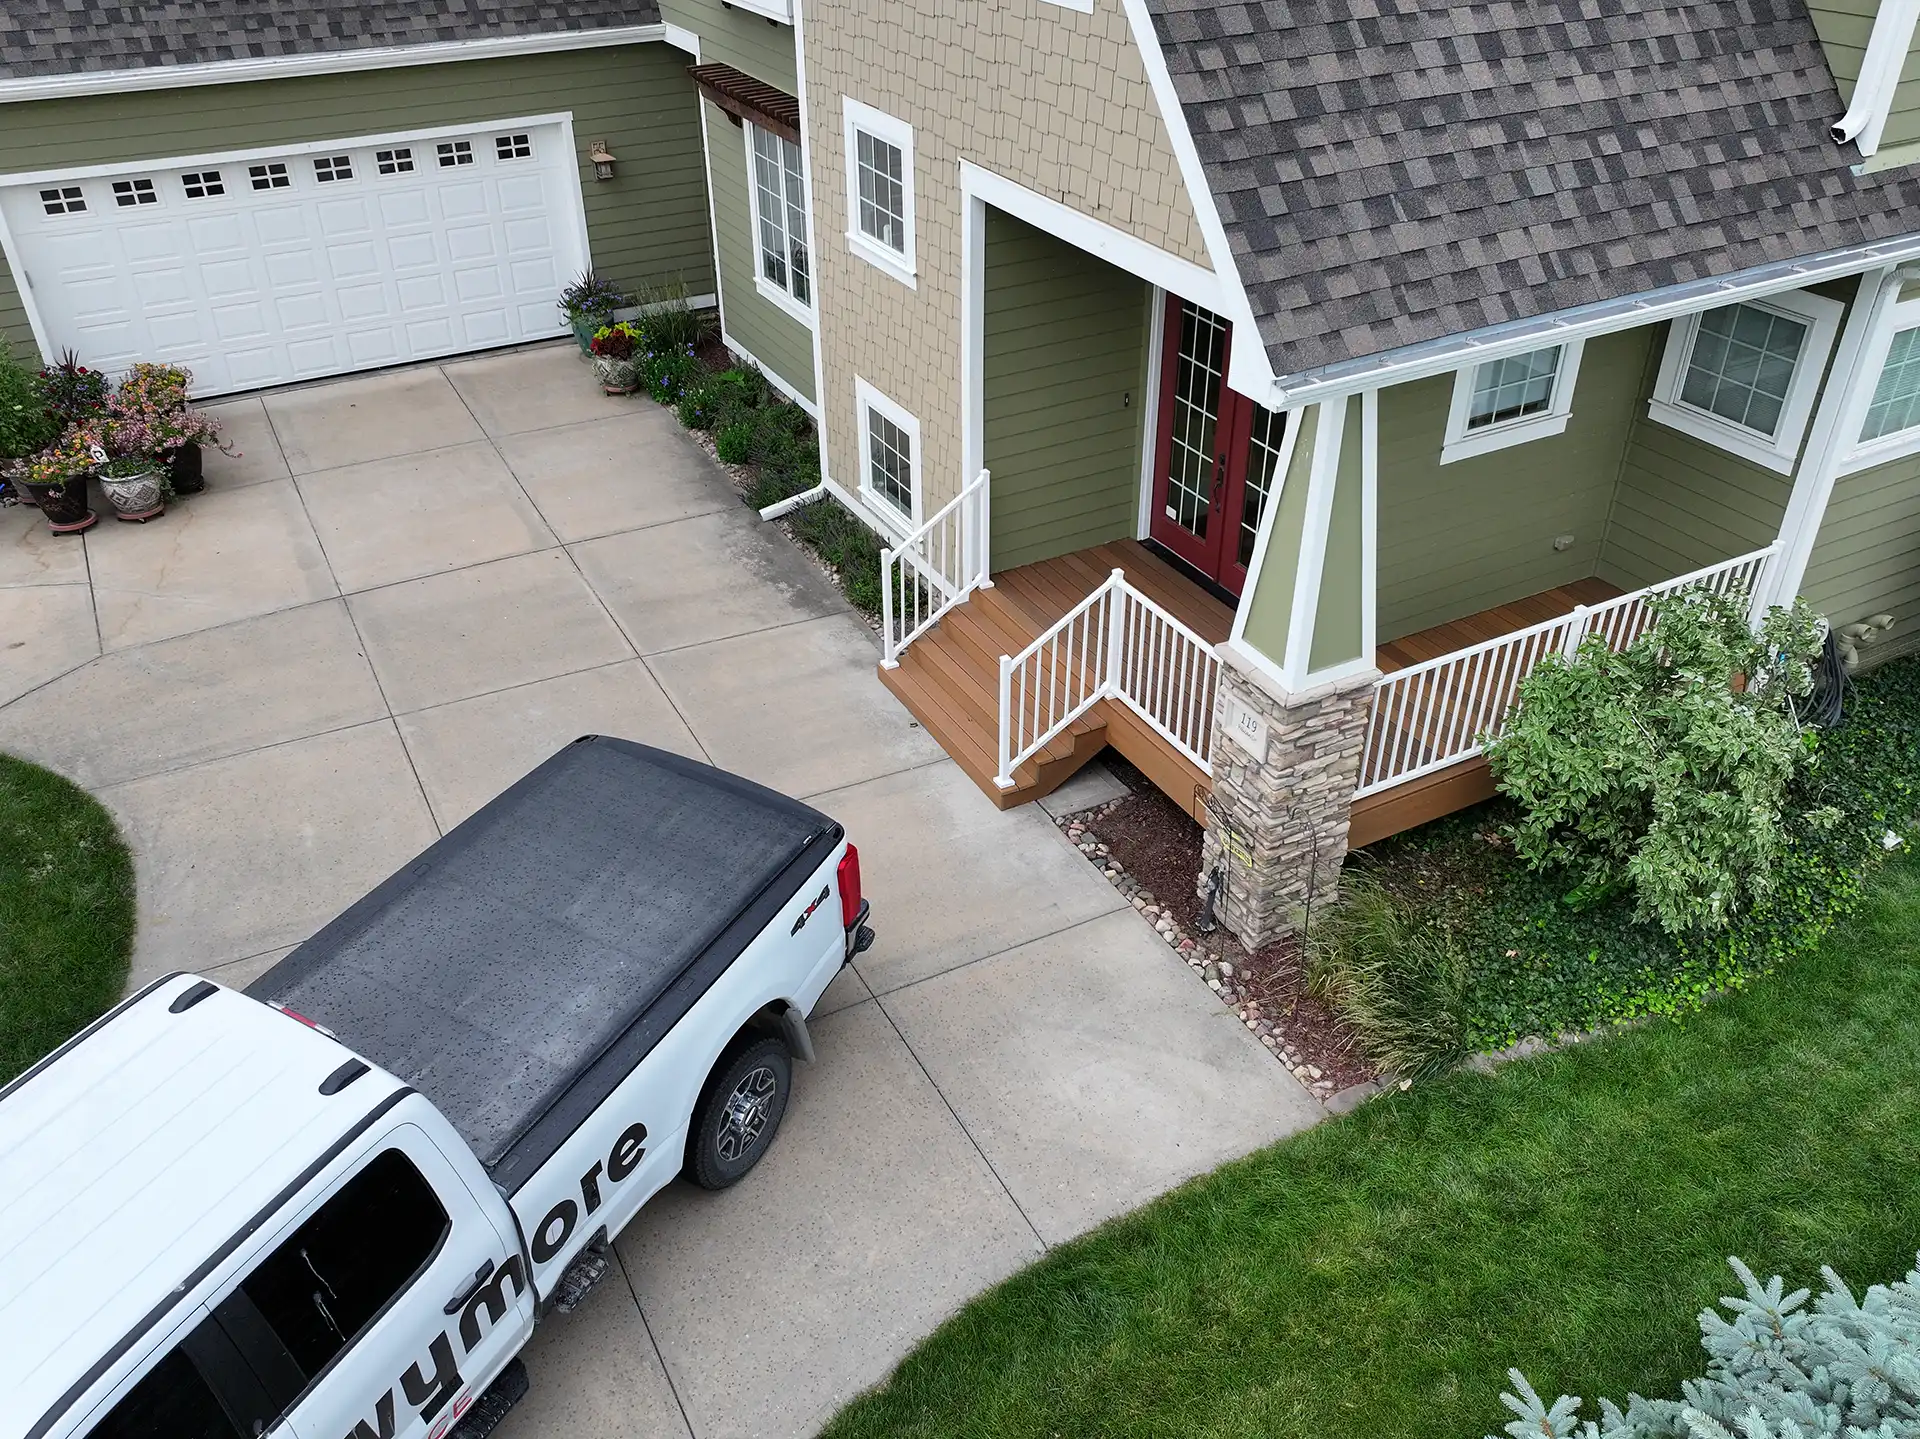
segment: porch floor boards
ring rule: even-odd
[[[969,776],[1003,809],[1044,797],[1108,745],[1118,750],[1197,819],[1208,777],[1122,706],[1100,703],[1014,772],[1014,787],[1004,791],[997,786],[999,657],[1020,652],[1109,578],[1112,569],[1123,569],[1130,583],[1213,645],[1229,635],[1234,611],[1135,540],[1123,540],[1000,572],[991,589],[977,591],[905,650],[896,669],[880,669],[880,678]]]

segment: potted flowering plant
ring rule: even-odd
[[[49,530],[56,534],[75,534],[90,528],[98,518],[89,508],[86,482],[98,463],[93,455],[97,447],[94,437],[77,426],[66,429],[53,443],[29,459],[22,479],[30,495],[47,519]]]
[[[95,471],[118,520],[141,523],[164,514],[167,496],[163,468],[154,434],[140,417],[114,416],[104,427],[105,448],[94,442]]]
[[[39,377],[47,408],[62,425],[69,426],[86,423],[104,412],[110,395],[110,386],[105,373],[80,365],[74,351],[68,349],[57,364],[40,370]]]
[[[146,431],[143,442],[160,462],[169,496],[198,493],[205,488],[202,446],[212,444],[231,456],[239,455],[222,437],[220,423],[207,413],[190,408],[186,397],[192,374],[180,367],[141,362],[131,366],[108,402],[108,412],[114,423],[136,423]]]
[[[635,387],[637,363],[640,357],[642,337],[637,327],[628,321],[603,326],[595,331],[590,340],[589,351],[604,391],[612,396],[630,394]]]
[[[616,285],[588,271],[562,291],[558,304],[567,318],[583,353],[591,355],[591,340],[596,331],[611,324],[614,313],[632,303],[632,299]]]

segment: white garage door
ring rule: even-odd
[[[522,125],[432,138],[301,147],[288,153],[38,181],[0,189],[0,205],[46,341],[56,353],[71,346],[86,364],[112,371],[143,358],[187,365],[200,395],[229,392],[562,334],[557,291],[586,265],[572,155],[559,125]]]

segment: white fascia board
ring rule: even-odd
[[[1210,307],[1232,322],[1232,341],[1227,380],[1231,388],[1272,409],[1290,408],[1290,404],[1270,397],[1276,379],[1252,312],[1246,288],[1235,261],[1223,225],[1147,7],[1146,0],[1120,0],[1143,64],[1214,270],[1220,281],[1222,304]]]
[[[669,43],[698,56],[698,38],[678,26],[655,24],[569,32],[554,32],[396,46],[384,46],[198,63],[0,79],[0,104],[354,72],[647,43]]]
[[[1030,225],[1143,280],[1221,314],[1230,302],[1219,275],[973,162],[964,159],[959,163],[962,196],[990,204]]]
[[[1329,374],[1282,377],[1264,402],[1273,408],[1291,408],[1451,372],[1463,366],[1527,352],[1547,345],[1588,339],[1726,305],[1854,276],[1870,269],[1920,259],[1920,234],[1803,260],[1762,267],[1744,276],[1697,282],[1638,298],[1631,297],[1542,317],[1499,329],[1452,336],[1417,348],[1418,353],[1396,361],[1382,355],[1379,363]]]

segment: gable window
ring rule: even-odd
[[[1584,343],[1572,341],[1465,367],[1457,371],[1440,460],[1444,464],[1562,433],[1568,424]]]
[[[1843,308],[1839,302],[1800,290],[1682,317],[1673,322],[1649,409],[1649,417],[1783,474],[1792,471]]]
[[[849,217],[848,240],[854,252],[911,286],[915,283],[913,143],[911,126],[850,98],[844,99],[844,113]]]
[[[1872,377],[1873,388],[1867,399],[1854,442],[1840,462],[1839,473],[1851,473],[1920,452],[1920,297],[1891,304],[1863,356],[1862,377]]]
[[[860,421],[861,489],[881,513],[911,524],[918,520],[919,421],[865,381],[856,377],[855,388]]]
[[[750,191],[751,217],[757,242],[756,285],[763,295],[811,324],[811,266],[800,147],[786,138],[749,122],[744,124],[752,173]]]
[[[46,213],[54,216],[71,213],[84,213],[87,208],[81,188],[77,186],[63,186],[39,190],[39,196]]]

